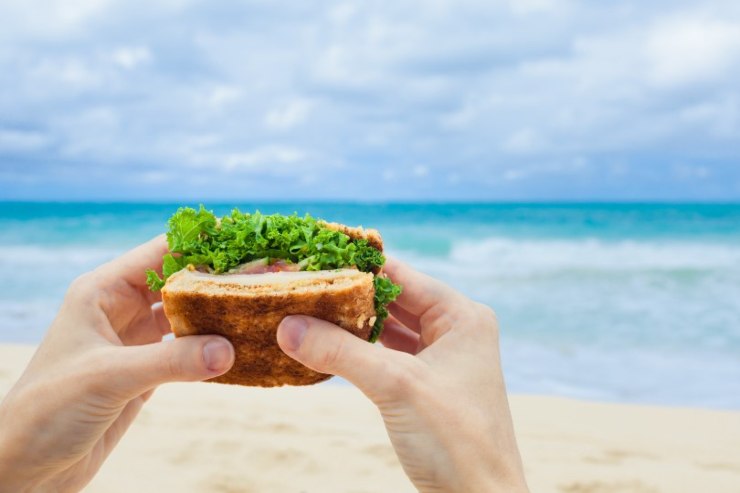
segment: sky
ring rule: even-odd
[[[32,0],[0,3],[0,199],[61,200],[417,200],[575,200],[740,201],[740,3],[735,0],[578,1],[568,0],[270,1],[219,2],[197,1]]]

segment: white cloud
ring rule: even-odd
[[[688,17],[681,17],[657,22],[648,35],[646,48],[650,70],[650,77],[653,82],[661,86],[668,86],[701,82],[726,76],[731,69],[740,67],[740,23],[716,18],[700,19]]]
[[[679,121],[689,126],[693,126],[700,131],[708,132],[717,139],[722,140],[736,139],[740,142],[740,98],[736,95],[720,95],[719,97],[683,107],[677,115]]]
[[[395,170],[389,169],[384,169],[382,173],[382,177],[384,181],[390,182],[395,180],[397,176],[397,174]]]
[[[7,39],[11,40],[20,38],[37,39],[46,39],[65,36],[74,36],[81,32],[86,24],[104,12],[111,2],[104,0],[35,0],[31,2],[18,2],[8,1],[0,3],[0,39]]]
[[[296,163],[302,161],[306,156],[306,151],[285,146],[272,145],[257,148],[249,151],[226,154],[223,164],[225,170],[262,168]]]
[[[117,176],[129,176],[133,169],[147,169],[141,180],[151,183],[187,166],[195,188],[202,175],[220,184],[239,173],[275,173],[281,177],[264,190],[279,190],[292,180],[300,188],[300,171],[310,170],[310,179],[332,184],[324,189],[356,197],[378,174],[388,183],[377,193],[402,198],[414,193],[495,198],[503,193],[535,194],[544,189],[539,180],[579,176],[587,186],[606,187],[603,172],[627,181],[648,176],[676,176],[676,162],[710,170],[704,181],[716,180],[715,190],[736,190],[735,184],[715,169],[740,160],[740,4],[732,0],[671,0],[588,3],[577,0],[461,0],[295,3],[288,8],[269,3],[208,3],[171,0],[156,3],[82,0],[4,3],[0,7],[0,127],[16,133],[0,134],[0,150],[49,167],[102,165],[114,189]],[[405,186],[398,177],[426,177]],[[647,161],[657,171],[644,173]]]
[[[140,65],[150,62],[152,59],[152,55],[147,47],[121,47],[112,52],[111,57],[114,62],[125,69],[132,69]]]
[[[460,108],[450,113],[442,115],[440,121],[442,126],[452,128],[464,128],[470,125],[478,114],[479,110],[477,104],[466,103]]]
[[[710,176],[711,172],[706,166],[699,165],[679,164],[674,167],[674,173],[680,178],[693,180],[696,179],[704,179]]]
[[[512,12],[518,15],[525,15],[552,11],[559,8],[563,8],[563,4],[567,2],[560,0],[507,0],[508,5]]]
[[[348,23],[357,13],[357,6],[351,3],[340,3],[331,7],[330,6],[327,17],[330,21],[336,24],[343,25]]]
[[[421,165],[416,165],[412,168],[412,172],[415,177],[420,178],[427,176],[429,173],[429,169],[427,166]]]
[[[534,130],[530,128],[524,128],[513,133],[504,140],[502,147],[504,150],[511,153],[524,154],[532,153],[538,151],[541,147],[540,138]]]
[[[37,151],[46,147],[49,143],[48,136],[40,132],[15,129],[4,129],[0,128],[0,152],[15,153]]]
[[[208,90],[206,99],[208,104],[213,107],[218,108],[224,105],[231,104],[238,100],[241,96],[241,90],[236,87],[224,85],[218,85]]]
[[[41,59],[38,63],[34,64],[27,74],[38,84],[56,84],[77,90],[85,90],[98,87],[104,82],[105,78],[104,74],[95,68],[85,60],[80,58],[71,57],[69,58],[53,58]]]
[[[309,100],[303,99],[295,99],[286,104],[268,111],[265,117],[265,124],[269,129],[286,130],[292,128],[304,122],[307,118],[313,106]]]
[[[351,50],[346,47],[338,45],[327,46],[320,55],[316,63],[315,74],[319,79],[327,82],[350,85],[357,85],[366,81],[368,72],[364,67],[360,67],[354,66],[357,62],[355,55]]]
[[[168,182],[172,178],[171,174],[163,170],[155,170],[151,171],[145,171],[140,173],[136,175],[136,179],[141,182],[145,184],[162,184]]]

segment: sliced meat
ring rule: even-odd
[[[243,264],[232,269],[226,273],[227,275],[234,274],[261,274],[271,272],[295,272],[301,270],[301,265],[288,262],[288,261],[277,259],[272,264],[268,258],[262,258]]]

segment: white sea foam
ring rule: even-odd
[[[21,268],[37,268],[41,269],[50,267],[63,268],[70,267],[74,269],[85,268],[91,268],[102,262],[110,259],[121,253],[125,249],[98,247],[100,246],[68,245],[61,246],[53,245],[44,246],[38,245],[1,245],[0,250],[0,269],[12,267]]]
[[[390,252],[496,309],[501,323],[508,371],[514,391],[541,392],[605,399],[740,408],[740,282],[740,245],[718,242],[667,241],[527,240],[500,237],[454,243],[447,257],[427,256],[412,252]]]
[[[740,246],[729,242],[676,240],[612,241],[581,239],[520,239],[501,236],[475,241],[468,239],[454,241],[446,254],[432,255],[409,251],[390,252],[496,309],[501,321],[503,355],[511,391],[549,393],[599,399],[740,408],[740,250]],[[0,297],[0,340],[38,342],[56,312],[71,279],[120,254],[125,248],[93,246],[0,246],[0,282],[5,287]]]
[[[484,273],[489,270],[480,268],[486,266],[501,273],[540,275],[571,271],[619,272],[632,271],[703,271],[717,269],[740,269],[740,245],[701,242],[653,241],[647,242],[629,241],[609,242],[593,239],[563,240],[516,240],[508,238],[488,238],[480,241],[462,241],[454,244],[449,259],[456,268],[473,267],[474,271]]]
[[[64,246],[60,247],[28,245],[29,246],[0,246],[0,285],[5,287],[0,298],[0,340],[18,342],[38,342],[55,315],[69,283],[77,276],[92,269],[120,253],[119,249],[81,246]]]

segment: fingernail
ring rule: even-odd
[[[295,352],[299,349],[305,336],[308,325],[305,319],[301,317],[295,317],[291,316],[284,319],[281,324],[281,332],[285,335],[280,339],[284,340],[282,346],[287,350]]]
[[[230,365],[232,358],[232,347],[226,340],[220,339],[214,339],[214,340],[207,342],[203,348],[203,356],[206,366],[209,371],[221,371],[225,369]]]

